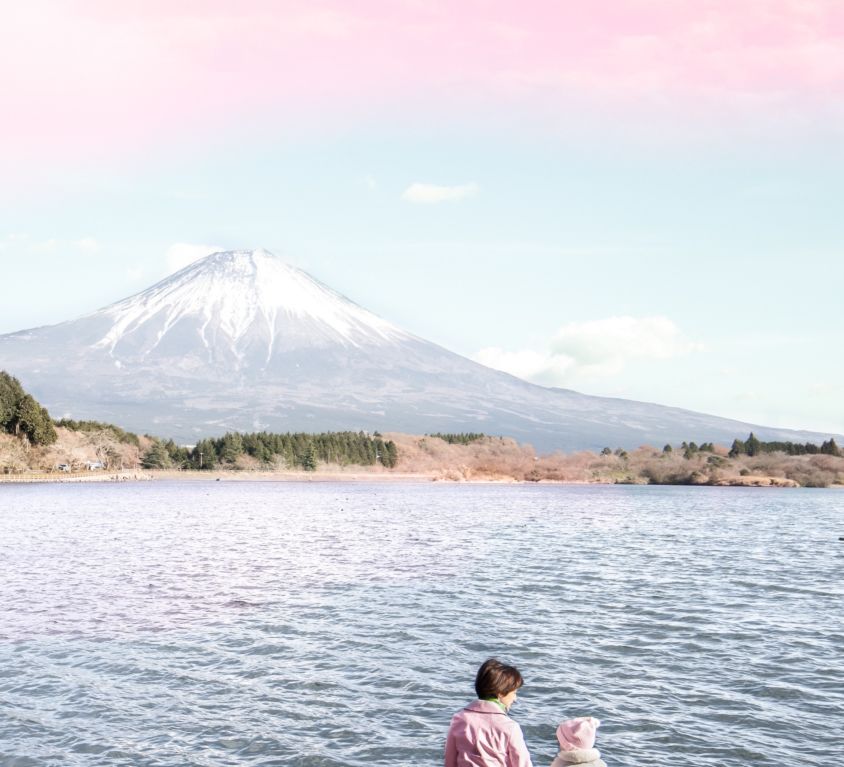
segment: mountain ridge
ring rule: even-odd
[[[157,433],[187,442],[229,431],[321,431],[357,429],[415,433],[468,431],[515,437],[542,450],[637,446],[687,440],[730,441],[752,430],[768,440],[813,441],[830,436],[816,432],[779,429],[648,403],[587,395],[564,389],[542,387],[489,368],[404,331],[263,249],[216,252],[142,291],[75,320],[0,336],[0,366],[18,377],[54,413],[68,417],[111,421],[136,431]]]

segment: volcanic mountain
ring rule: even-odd
[[[511,436],[544,451],[675,443],[686,440],[729,442],[754,430],[761,439],[807,441],[829,436],[762,427],[678,409],[539,386],[485,367],[413,335],[380,318],[264,250],[218,252],[187,267],[142,292],[74,321],[0,336],[0,367],[15,375],[56,416],[110,421],[129,429],[171,437],[185,443],[230,430],[316,431],[360,429],[417,433],[469,431]]]

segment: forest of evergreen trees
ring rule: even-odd
[[[450,444],[458,444],[467,445],[484,439],[486,435],[482,433],[441,433],[426,434],[425,436],[441,439]]]
[[[755,456],[765,453],[781,452],[791,456],[800,455],[813,455],[820,454],[840,457],[842,454],[833,437],[825,441],[819,446],[812,443],[798,443],[777,441],[765,442],[761,441],[751,432],[747,440],[735,439],[729,452],[730,457],[736,457],[740,455]]]
[[[4,371],[0,371],[0,431],[26,437],[32,445],[48,445],[56,442],[57,434],[48,411],[37,402],[30,394],[26,393],[17,379]]]
[[[734,439],[728,457],[733,458],[743,455],[750,457],[773,453],[783,453],[790,456],[809,455],[830,455],[838,457],[843,456],[833,437],[823,443],[819,446],[813,443],[795,443],[787,441],[773,441],[765,442],[760,440],[751,432],[746,440]],[[704,442],[699,445],[693,442],[683,442],[679,449],[683,451],[684,458],[688,459],[700,452],[715,453],[715,445],[711,442]],[[675,449],[668,443],[663,449],[663,453],[670,454]]]
[[[233,432],[216,439],[204,439],[191,448],[179,446],[172,439],[165,441],[146,434],[149,446],[140,457],[144,468],[179,468],[205,470],[220,468],[234,468],[239,456],[248,455],[262,466],[273,466],[280,458],[287,467],[314,471],[319,463],[366,466],[379,464],[392,469],[398,461],[397,447],[392,440],[385,441],[378,432],[371,436],[363,432],[346,431],[314,434],[300,433],[277,434],[265,432],[244,434]],[[60,419],[54,422],[46,409],[24,390],[19,381],[5,371],[0,371],[0,431],[26,438],[33,445],[52,445],[57,439],[56,426],[77,432],[106,432],[118,442],[142,447],[139,436],[112,424],[89,420]]]
[[[273,466],[277,459],[282,459],[287,467],[315,471],[318,463],[329,463],[341,465],[371,465],[380,464],[388,468],[394,467],[399,459],[394,441],[385,441],[379,436],[370,436],[362,432],[350,432],[302,433],[279,434],[264,432],[243,434],[232,431],[219,438],[208,438],[200,441],[192,448],[179,447],[171,440],[163,441],[153,438],[153,444],[143,458],[143,466],[150,469],[179,468],[201,470],[232,468],[243,454],[255,459],[263,466]]]

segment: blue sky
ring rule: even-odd
[[[756,82],[736,108],[735,95],[701,89],[700,74],[654,84],[643,94],[587,97],[575,89],[496,97],[488,82],[483,103],[438,96],[420,63],[406,90],[371,97],[375,74],[355,100],[328,93],[319,104],[277,101],[193,122],[149,124],[116,140],[112,124],[97,142],[65,143],[60,120],[44,131],[45,150],[26,165],[0,155],[8,182],[0,191],[0,248],[5,299],[0,305],[0,333],[77,317],[148,286],[205,248],[268,248],[383,317],[446,348],[544,384],[674,405],[769,425],[844,433],[844,368],[840,347],[844,177],[838,79]],[[779,47],[783,70],[799,54]]]

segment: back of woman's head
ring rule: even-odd
[[[494,698],[505,695],[520,688],[523,684],[523,678],[520,672],[515,667],[502,663],[494,658],[490,658],[481,665],[477,673],[475,683],[475,690],[479,699]]]

